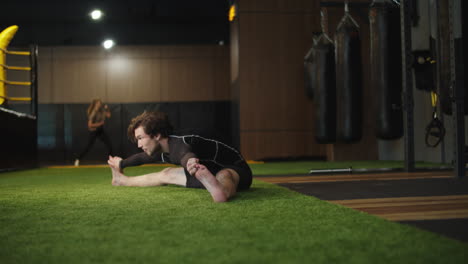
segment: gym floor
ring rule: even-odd
[[[453,171],[436,171],[434,172],[415,172],[411,173],[401,172],[390,173],[317,175],[295,176],[256,176],[257,179],[282,186],[306,195],[314,196],[320,199],[362,211],[384,218],[388,220],[410,225],[468,243],[468,183],[468,179],[453,177]]]

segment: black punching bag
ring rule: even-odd
[[[370,25],[370,51],[371,87],[375,92],[376,134],[378,138],[388,140],[400,138],[403,134],[403,115],[401,105],[402,79],[401,60],[401,45],[399,8],[395,4],[386,2],[373,2],[370,7],[369,15]]]
[[[337,109],[337,140],[346,143],[351,143],[359,141],[362,136],[362,71],[360,47],[359,28],[347,11],[337,28],[335,35],[336,77]]]
[[[335,66],[334,47],[332,42],[326,34],[322,34],[314,44],[312,50],[315,65],[314,67],[316,72],[315,76],[316,78],[315,82],[314,99],[316,108],[315,140],[322,144],[335,143],[336,128],[336,107],[335,72]]]

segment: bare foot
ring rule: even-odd
[[[195,176],[205,187],[209,192],[213,198],[214,202],[226,202],[228,198],[224,191],[223,190],[222,186],[215,177],[204,165],[198,164],[197,167],[198,167]]]
[[[119,186],[123,185],[123,183],[122,181],[125,176],[118,170],[114,168],[111,167],[112,177],[112,185],[115,186]]]

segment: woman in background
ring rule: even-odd
[[[111,113],[107,105],[104,105],[100,99],[94,99],[87,109],[88,123],[87,123],[89,134],[88,143],[86,147],[76,159],[74,165],[78,167],[81,159],[86,155],[93,145],[97,137],[105,144],[108,149],[110,155],[112,155],[112,147],[109,138],[104,130],[104,126],[106,118],[111,118]]]

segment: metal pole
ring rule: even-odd
[[[31,155],[35,158],[34,159],[33,163],[36,168],[38,165],[38,144],[37,146],[38,138],[38,76],[37,72],[38,66],[37,60],[38,54],[38,45],[30,45],[30,68],[31,66],[30,74],[30,78],[31,84],[30,88],[31,92],[31,105],[30,103],[31,111],[31,115],[35,117],[34,132],[35,144],[33,148],[34,154]]]
[[[31,100],[31,115],[36,116],[36,120],[37,120],[38,108],[38,78],[37,69],[38,65],[37,62],[38,50],[38,46],[36,45],[31,45],[30,48],[30,64],[31,68],[30,75],[31,84],[30,88]]]
[[[460,0],[449,0],[448,4],[450,45],[450,94],[452,101],[452,112],[454,136],[454,171],[455,177],[464,177],[466,172],[465,165],[465,138],[464,115],[464,96],[463,65],[463,47],[461,35],[462,28],[462,23],[461,18],[462,14],[460,9],[462,4]],[[455,26],[456,24],[460,26],[460,32],[455,32]],[[458,4],[457,8],[454,4]]]
[[[402,64],[402,86],[403,90],[402,95],[402,102],[405,113],[404,117],[405,135],[404,139],[405,151],[405,169],[407,172],[411,172],[415,170],[414,143],[414,119],[413,121],[414,111],[413,86],[412,73],[412,53],[411,30],[412,23],[411,22],[411,0],[402,0],[400,6],[400,16],[401,38]]]

